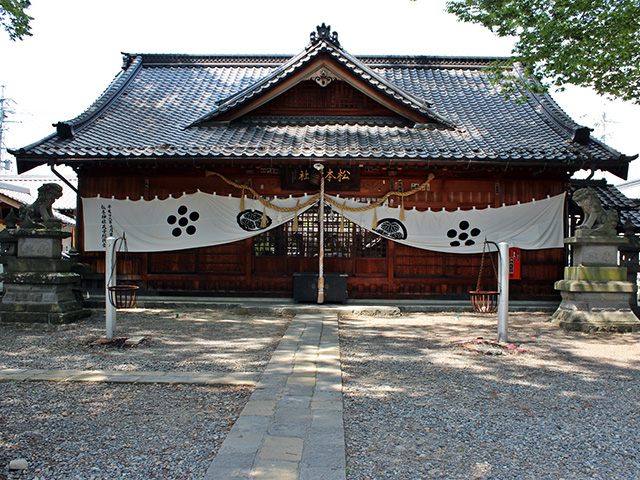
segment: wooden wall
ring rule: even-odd
[[[118,268],[120,282],[134,283],[151,292],[178,293],[183,292],[216,295],[255,295],[292,296],[293,286],[292,274],[296,271],[318,271],[317,258],[286,255],[259,256],[255,253],[254,238],[227,245],[171,252],[140,254],[120,254]],[[494,207],[545,198],[564,192],[565,180],[563,173],[550,171],[536,177],[526,168],[496,169],[398,166],[390,163],[360,165],[360,190],[340,192],[340,196],[368,199],[378,198],[390,190],[408,190],[424,181],[430,172],[436,176],[428,188],[405,200],[405,208],[447,210]],[[388,241],[383,253],[374,257],[355,252],[346,257],[326,257],[325,272],[348,272],[349,298],[398,298],[463,297],[476,288],[481,255],[456,255],[420,250]],[[263,196],[314,194],[318,191],[282,191],[279,168],[269,162],[259,165],[250,163],[223,167],[200,167],[176,165],[166,167],[144,166],[85,167],[79,170],[79,189],[81,196],[108,196],[151,199],[200,191],[239,195],[239,191],[214,176],[207,176],[206,171],[215,171],[236,182],[250,184]],[[511,282],[512,298],[559,298],[552,284],[561,277],[565,259],[563,248],[537,251],[522,251],[522,280]],[[85,278],[90,289],[103,288],[104,253],[83,252],[83,260],[91,264],[95,273]],[[391,205],[398,206],[397,198]],[[82,245],[81,234],[77,244]]]

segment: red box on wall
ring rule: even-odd
[[[520,248],[511,247],[509,250],[509,280],[521,280],[521,252]]]

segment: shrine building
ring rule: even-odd
[[[509,242],[519,269],[509,285],[512,299],[559,299],[553,283],[564,276],[567,203],[571,175],[580,169],[608,171],[625,180],[631,158],[590,136],[590,129],[576,123],[546,94],[536,94],[522,86],[521,96],[508,96],[488,78],[485,68],[499,59],[484,57],[383,56],[356,56],[343,49],[337,34],[323,24],[312,33],[309,42],[298,55],[221,55],[125,54],[122,70],[95,103],[73,120],[57,122],[55,134],[13,152],[21,173],[42,164],[71,166],[77,173],[79,199],[75,242],[83,260],[94,269],[84,280],[88,289],[104,289],[105,238],[111,236],[127,238],[118,250],[118,282],[137,285],[148,294],[292,297],[296,274],[318,273],[321,253],[324,272],[344,276],[349,298],[423,299],[465,297],[481,282],[491,282],[490,254],[484,255],[488,242]],[[512,74],[524,78],[521,65],[505,67]]]

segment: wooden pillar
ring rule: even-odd
[[[245,239],[245,273],[244,271],[245,279],[245,284],[249,289],[252,282],[252,272],[254,268],[254,264],[253,259],[254,259],[253,250],[254,247],[253,242],[253,237]]]
[[[149,276],[148,267],[148,254],[149,253],[145,252],[141,254],[141,278],[142,288],[148,289],[148,274]]]
[[[396,260],[395,249],[396,241],[388,240],[387,262],[388,282],[388,293],[395,293],[395,264]]]

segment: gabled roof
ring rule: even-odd
[[[607,169],[624,179],[631,159],[589,136],[589,129],[573,122],[549,96],[528,94],[523,105],[505,98],[498,87],[490,83],[484,70],[495,58],[407,56],[352,56],[341,47],[335,34],[323,25],[313,34],[311,43],[299,55],[225,55],[125,54],[123,69],[102,96],[78,118],[56,124],[56,133],[22,149],[12,151],[22,172],[44,162],[59,164],[138,162],[157,161],[214,163],[232,160],[268,158],[273,161],[303,159],[416,162],[471,165],[555,167],[573,171],[583,168]],[[333,75],[386,107],[394,116],[312,116],[256,115],[262,106],[324,69],[325,75]]]
[[[240,114],[252,110],[305,79],[312,78],[324,86],[337,79],[347,82],[355,88],[371,95],[377,92],[386,97],[385,105],[399,114],[407,117],[417,123],[436,123],[455,128],[452,123],[431,110],[428,102],[415,96],[390,82],[358,59],[340,48],[336,32],[330,34],[330,28],[323,23],[312,35],[310,44],[301,52],[260,80],[223,101],[211,111],[188,126],[197,126],[222,117],[227,121],[236,119]],[[223,115],[235,111],[235,115]]]

